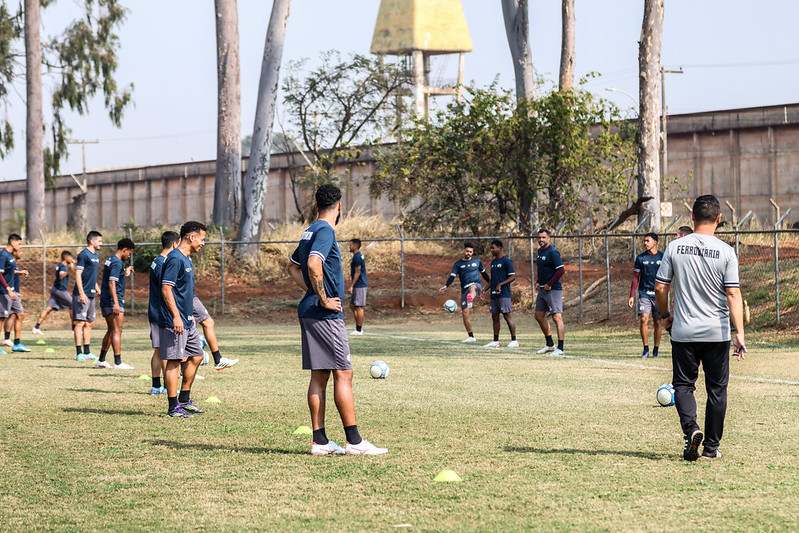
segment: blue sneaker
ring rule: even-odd
[[[183,408],[183,404],[178,404],[175,409],[169,410],[167,414],[168,417],[178,417],[187,418],[195,416]]]
[[[202,345],[203,348],[207,348],[208,346],[205,336],[202,334],[199,335]]]
[[[189,401],[178,405],[187,411],[198,414],[206,412],[204,410],[195,405],[191,399],[187,400]]]
[[[87,353],[89,354],[83,354],[86,360],[92,359],[90,360],[97,360],[100,358],[91,352]]]
[[[161,386],[159,390],[160,394],[163,395],[167,395],[167,391],[165,387],[163,386]]]
[[[151,387],[150,394],[153,395],[159,395],[161,394],[160,390],[162,389],[159,387]]]
[[[82,354],[76,354],[76,360],[79,361],[83,361],[92,360],[92,358],[88,357],[87,354],[80,353]]]
[[[650,353],[647,349],[646,351],[642,351],[644,352],[640,355],[640,358],[645,358],[649,357]]]
[[[0,349],[0,354],[7,354],[7,352],[1,348]]]
[[[17,344],[12,345],[12,351],[15,352],[30,352],[31,350],[21,343]]]

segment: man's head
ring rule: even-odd
[[[88,233],[86,239],[87,245],[94,247],[96,250],[102,246],[102,233],[93,230]]]
[[[692,211],[692,219],[698,224],[711,224],[716,225],[720,222],[721,214],[720,204],[717,198],[713,195],[703,195],[696,198]]]
[[[177,232],[169,230],[162,234],[161,239],[162,250],[170,250],[176,247],[179,243],[181,239],[180,235]]]
[[[336,209],[338,212],[336,217],[335,224],[339,222],[341,215],[341,205],[340,201],[342,197],[341,190],[336,186],[332,184],[324,184],[318,188],[315,194],[316,207],[317,213],[321,216],[328,213],[331,210]]]
[[[349,245],[349,249],[351,253],[355,253],[359,251],[361,247],[361,240],[356,238],[352,238],[354,239],[351,239]]]
[[[62,251],[61,256],[61,262],[62,262],[66,264],[70,264],[73,260],[73,256],[70,251]]]
[[[693,233],[693,229],[691,227],[687,226],[680,226],[677,231],[677,238],[680,238],[690,234]]]
[[[125,260],[129,259],[134,250],[135,246],[134,242],[129,238],[124,238],[119,240],[117,244],[117,251],[120,255],[120,259]]]
[[[540,248],[546,248],[550,243],[551,234],[549,230],[544,228],[540,228],[537,234],[538,236],[538,241]]]
[[[22,239],[21,236],[15,233],[11,233],[8,238],[8,245],[14,253],[18,252],[21,248]]]
[[[198,252],[204,245],[207,229],[205,225],[196,221],[188,221],[181,226],[180,233],[181,241],[189,246],[190,252]]]
[[[647,233],[644,237],[644,245],[646,252],[650,252],[653,250],[657,249],[657,245],[659,237],[656,233]]]
[[[469,242],[465,242],[464,245],[463,252],[463,256],[464,260],[468,260],[472,258],[474,254],[474,248],[473,244]]]
[[[494,258],[500,258],[502,254],[503,242],[497,239],[495,239],[490,242],[490,252]]]

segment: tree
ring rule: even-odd
[[[559,78],[559,86],[560,90],[565,91],[571,90],[573,86],[574,80],[575,40],[575,23],[574,0],[562,0],[562,37],[560,67]]]
[[[40,33],[40,9],[51,5],[51,0],[28,0],[14,13],[0,0],[0,101],[7,105],[8,88],[24,78],[26,85],[26,103],[28,110],[26,133],[26,145],[28,184],[26,200],[28,238],[36,238],[43,227],[44,185],[52,186],[67,152],[66,140],[70,131],[65,123],[63,113],[68,108],[82,115],[88,112],[89,101],[100,89],[104,97],[104,104],[114,125],[120,126],[123,112],[130,101],[132,85],[120,90],[114,77],[117,66],[116,51],[120,44],[115,31],[124,19],[126,11],[117,0],[84,0],[82,17],[74,21],[59,35],[42,40]],[[42,65],[46,66],[46,73],[55,78],[55,87],[52,93],[52,119],[49,126],[45,123],[42,111]],[[3,134],[0,140],[0,158],[13,147],[13,130],[7,120],[4,120]],[[25,56],[26,60],[25,72],[18,69],[16,58]],[[43,146],[44,133],[49,133],[51,141],[49,146]],[[19,40],[24,40],[24,51],[19,49]]]
[[[257,257],[259,246],[253,242],[259,240],[267,186],[275,107],[278,89],[280,68],[287,23],[289,15],[291,0],[274,0],[266,35],[254,125],[252,136],[252,146],[244,185],[241,218],[237,239],[242,242],[236,251],[242,256],[253,260]]]
[[[604,215],[627,201],[634,158],[633,138],[613,105],[579,88],[568,92],[553,91],[535,100],[517,102],[509,93],[471,87],[468,103],[454,102],[427,122],[419,121],[403,132],[403,142],[380,153],[378,171],[370,181],[372,195],[386,195],[405,209],[404,221],[411,230],[440,231],[479,236],[501,232],[518,222],[526,233],[532,231],[536,221],[552,226],[564,220],[574,226],[587,216]],[[539,191],[546,192],[546,201],[537,207],[535,200]]]
[[[660,175],[659,162],[660,132],[659,79],[664,7],[663,0],[645,0],[641,39],[639,43],[639,84],[638,157],[638,198],[648,197],[652,199],[642,203],[638,215],[639,224],[649,215],[648,228],[655,230],[660,229]]]
[[[299,216],[304,219],[309,215],[309,204],[302,202],[298,195],[301,190],[312,189],[321,184],[337,181],[336,168],[341,161],[356,161],[364,148],[390,136],[408,114],[409,107],[405,99],[410,94],[408,88],[410,81],[407,71],[399,64],[385,61],[383,56],[365,56],[357,54],[344,58],[335,50],[322,53],[320,66],[305,75],[304,70],[307,60],[290,63],[283,85],[284,103],[289,118],[285,141],[292,141],[286,149],[293,151],[300,149],[307,160],[308,166],[291,173],[292,189]]]
[[[218,104],[217,119],[217,150],[213,221],[217,225],[232,227],[239,218],[242,199],[241,172],[241,102],[240,69],[237,0],[215,0],[216,45],[217,61]]]
[[[535,97],[534,76],[529,41],[528,0],[501,0],[506,32],[514,67],[516,86],[516,95],[518,100],[531,100]]]

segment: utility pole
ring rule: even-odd
[[[664,182],[668,176],[668,168],[667,127],[667,114],[666,101],[665,78],[665,74],[683,74],[682,66],[677,70],[668,70],[661,67],[660,71],[661,81],[662,112],[661,127],[662,131],[661,156],[661,202],[666,201]]]
[[[85,176],[86,172],[86,151],[85,153],[86,144],[99,144],[99,140],[89,141],[91,140],[66,140],[67,144],[80,144],[82,147],[82,172]]]

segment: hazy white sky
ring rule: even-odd
[[[122,46],[117,77],[120,84],[134,82],[134,106],[126,112],[121,130],[111,126],[99,98],[87,117],[71,116],[69,122],[75,139],[99,140],[100,144],[87,146],[88,169],[213,159],[215,155],[216,107],[215,37],[213,0],[122,0],[131,11],[120,33]],[[666,86],[669,113],[678,113],[798,102],[799,52],[796,24],[799,19],[799,2],[724,0],[666,1],[662,63],[667,68],[683,67],[684,75],[669,75]],[[586,87],[626,108],[636,105],[629,96],[604,90],[613,86],[637,98],[637,54],[644,0],[576,0],[576,76],[593,71],[602,74]],[[293,0],[284,51],[284,62],[305,57],[317,58],[322,50],[368,53],[380,0]],[[502,20],[500,0],[462,0],[474,47],[466,60],[466,79],[486,86],[497,76],[502,87],[513,88],[513,72]],[[271,2],[264,0],[239,0],[242,77],[242,135],[252,131],[261,58]],[[538,74],[556,81],[560,54],[560,0],[530,0],[530,20],[534,67]],[[10,158],[0,162],[0,179],[24,178],[24,101],[13,93],[8,111],[14,123],[17,146]],[[55,35],[78,13],[81,0],[58,0],[44,15],[44,35]],[[72,145],[63,171],[81,172],[81,147]],[[52,83],[45,81],[45,101]]]

